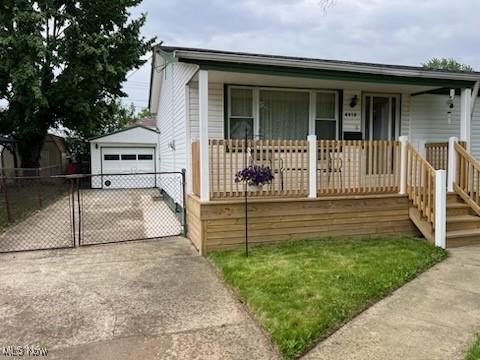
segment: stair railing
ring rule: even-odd
[[[436,174],[435,170],[429,162],[419,154],[411,144],[407,144],[407,194],[410,201],[417,209],[422,217],[430,223],[435,229],[435,200]]]
[[[453,185],[454,190],[470,207],[474,211],[480,216],[480,162],[473,157],[462,145],[463,144],[455,143],[456,167],[456,179]]]

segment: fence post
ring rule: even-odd
[[[12,222],[10,207],[8,195],[8,190],[6,181],[4,176],[2,176],[2,183],[4,190],[4,197],[5,201],[6,213],[7,222],[10,223]]]
[[[399,137],[400,147],[400,176],[399,193],[403,195],[406,194],[406,190],[407,170],[407,151],[408,137],[406,136],[401,136]]]
[[[446,189],[445,185],[446,181],[446,170],[436,170],[435,173],[435,245],[442,248],[446,248]]]
[[[183,168],[181,171],[182,177],[182,182],[183,210],[183,236],[187,238],[187,230],[188,232],[187,225],[187,214],[186,195],[186,183],[185,185],[186,177],[186,169]]]
[[[317,196],[317,135],[308,135],[307,137],[309,148],[309,153],[308,151],[309,157],[309,193],[308,198],[316,198]]]
[[[453,185],[456,180],[457,164],[457,154],[455,149],[455,145],[458,141],[458,137],[450,137],[448,143],[448,161],[447,184],[447,188],[448,192],[453,192],[454,190]]]

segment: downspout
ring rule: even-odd
[[[478,96],[480,85],[480,81],[476,81],[473,88],[471,96],[471,116],[473,117],[474,110],[475,108],[475,104]]]

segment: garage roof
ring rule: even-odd
[[[156,128],[149,127],[142,125],[134,125],[134,126],[123,128],[110,133],[90,138],[89,141],[92,141],[107,137],[113,135],[133,130],[139,128],[151,131],[158,134],[160,133],[158,129]]]

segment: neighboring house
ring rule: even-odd
[[[156,130],[157,126],[157,123],[156,118],[152,117],[147,117],[149,118],[144,118],[136,119],[134,123],[136,124],[134,125],[141,125],[146,127],[155,128]]]
[[[64,173],[68,164],[68,154],[66,144],[64,138],[56,135],[48,134],[45,139],[40,155],[40,168],[38,171],[22,170],[24,172],[16,175],[31,175],[35,174],[46,175],[55,175]],[[13,139],[10,148],[2,147],[0,150],[0,167],[6,175],[12,175],[11,173],[15,167],[15,161],[13,153],[9,149],[16,148]],[[17,168],[19,168],[21,163],[21,158],[16,150],[17,164]]]
[[[475,156],[480,157],[480,103],[477,99],[480,73],[437,71],[414,67],[255,54],[175,47],[155,46],[152,67],[149,108],[156,117],[160,134],[157,149],[159,156],[158,172],[187,170],[187,215],[189,236],[201,252],[243,242],[244,232],[242,202],[243,188],[233,181],[234,173],[251,161],[274,168],[275,181],[260,192],[249,194],[254,204],[250,210],[254,223],[250,236],[253,242],[285,240],[332,234],[366,234],[392,232],[417,233],[417,226],[427,238],[445,241],[440,219],[434,220],[442,201],[435,198],[435,185],[443,174],[434,172],[425,161],[426,156],[438,168],[447,168],[448,137],[458,137]],[[403,134],[413,146],[397,141]],[[242,141],[246,136],[253,140],[245,147]],[[470,196],[479,192],[462,189]],[[457,172],[449,183],[451,191]]]

